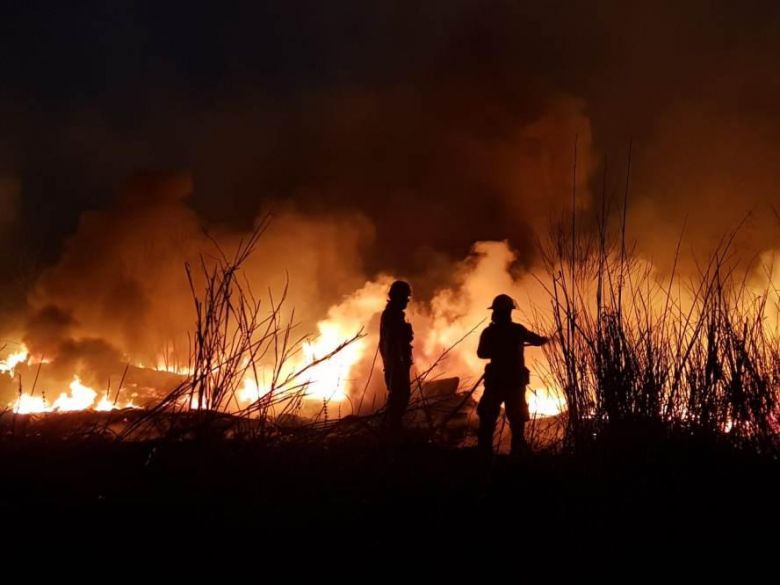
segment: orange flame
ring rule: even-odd
[[[69,385],[69,392],[62,392],[53,403],[48,403],[43,396],[34,396],[28,393],[21,393],[16,400],[9,404],[9,408],[16,414],[27,414],[57,412],[67,412],[85,410],[108,411],[126,408],[139,408],[131,402],[116,404],[104,395],[96,402],[98,392],[82,383],[78,376],[74,376]]]
[[[455,288],[442,290],[435,297],[429,308],[422,308],[413,302],[409,310],[409,318],[415,329],[414,353],[416,372],[425,371],[441,352],[454,344],[443,367],[448,373],[465,379],[478,377],[486,363],[476,357],[477,330],[464,342],[456,343],[489,316],[485,308],[496,290],[512,291],[513,282],[505,268],[514,257],[505,243],[493,242],[475,248],[479,262],[465,265],[460,284]],[[293,384],[302,387],[303,397],[310,401],[339,403],[347,400],[352,392],[358,366],[370,358],[376,343],[376,331],[369,330],[370,336],[357,339],[326,360],[316,363],[366,327],[383,310],[391,277],[383,276],[374,281],[368,282],[328,310],[326,318],[317,323],[315,336],[302,344],[300,351],[289,359],[279,377],[283,381],[294,377]],[[104,394],[86,385],[74,374],[66,392],[61,392],[53,402],[47,402],[42,395],[20,394],[10,405],[14,412],[27,413],[84,410],[108,411],[117,408],[136,407],[131,403],[115,404]],[[555,416],[566,408],[560,392],[532,378],[532,388],[526,393],[530,412],[534,417]],[[243,408],[267,394],[272,387],[267,372],[251,369],[236,394],[239,408]],[[26,347],[0,361],[0,372],[13,376],[18,365],[31,363]],[[161,354],[151,369],[186,376],[192,373],[188,367],[172,362],[169,355]],[[533,367],[540,354],[534,352],[528,356],[529,367]]]
[[[23,345],[20,351],[12,353],[4,360],[0,360],[0,372],[5,373],[12,377],[14,376],[16,366],[27,362],[29,355],[26,347]]]

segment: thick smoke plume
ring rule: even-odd
[[[619,231],[627,182],[629,249],[656,265],[662,278],[674,267],[690,276],[725,233],[742,224],[732,249],[743,261],[769,257],[780,245],[776,213],[780,151],[779,7],[705,2],[630,4],[608,0],[588,4],[450,1],[417,6],[349,1],[308,5],[243,3],[217,8],[188,7],[185,27],[181,10],[95,8],[90,19],[66,6],[45,19],[21,10],[11,16],[0,54],[13,55],[31,39],[44,39],[7,68],[0,103],[0,241],[9,252],[1,261],[0,326],[8,342],[25,342],[32,353],[65,376],[77,370],[101,386],[128,361],[146,365],[181,360],[193,314],[182,266],[214,252],[214,241],[229,251],[267,209],[276,217],[244,272],[260,293],[280,292],[289,278],[290,303],[302,330],[317,333],[318,323],[367,284],[401,276],[413,281],[419,312],[426,315],[416,347],[426,358],[475,319],[485,297],[504,291],[523,297],[539,264],[537,240],[571,211],[573,193],[580,231],[593,233],[606,196],[612,231]],[[184,169],[183,174],[147,173],[147,169]],[[676,244],[682,233],[683,246],[675,264]]]

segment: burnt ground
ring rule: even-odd
[[[269,554],[280,551],[332,550],[332,554],[351,558],[359,549],[381,554],[465,554],[505,547],[513,551],[543,549],[554,555],[592,549],[607,554],[644,551],[651,547],[669,551],[702,546],[730,550],[738,544],[756,553],[765,545],[773,549],[777,530],[780,470],[773,460],[742,453],[714,443],[672,438],[649,445],[598,445],[577,455],[534,454],[515,461],[503,455],[487,460],[473,450],[435,445],[410,437],[395,446],[355,438],[324,444],[290,444],[272,447],[239,440],[119,442],[102,439],[61,440],[5,437],[0,444],[0,510],[6,551],[16,546],[44,550],[56,542],[58,547],[98,542],[117,552],[163,550],[182,549],[182,554],[229,558],[243,547]]]

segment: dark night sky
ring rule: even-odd
[[[4,2],[0,23],[0,174],[18,186],[18,212],[2,228],[25,265],[53,261],[84,210],[109,206],[126,177],[139,170],[183,170],[193,173],[195,189],[192,202],[206,221],[245,226],[268,200],[293,201],[304,213],[356,208],[376,222],[378,239],[403,234],[400,244],[374,252],[373,267],[401,264],[425,247],[459,255],[476,239],[512,237],[522,249],[525,219],[504,214],[507,199],[530,197],[523,188],[493,180],[513,162],[469,164],[475,151],[494,161],[515,128],[531,125],[559,95],[579,100],[577,108],[592,127],[594,161],[608,154],[622,165],[629,137],[637,143],[637,207],[655,215],[659,204],[697,199],[698,187],[710,185],[712,169],[734,164],[724,182],[751,193],[747,207],[773,198],[776,192],[772,172],[780,151],[778,55],[780,7],[774,2],[544,2],[451,0],[420,2],[359,1],[261,2]],[[568,153],[572,138],[556,135],[559,149]],[[732,201],[734,192],[716,195]]]

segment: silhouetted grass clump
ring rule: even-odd
[[[603,217],[596,237],[579,236],[575,230],[555,229],[544,248],[552,310],[553,343],[545,348],[552,378],[565,395],[567,406],[567,445],[576,447],[600,438],[619,441],[677,433],[707,436],[764,452],[775,452],[778,445],[778,389],[780,385],[780,347],[771,316],[777,313],[778,295],[770,282],[761,289],[748,284],[749,267],[741,266],[731,248],[735,232],[725,237],[693,277],[685,277],[678,272],[679,243],[672,272],[659,278],[653,266],[625,248],[625,224],[618,245],[610,245]]]

